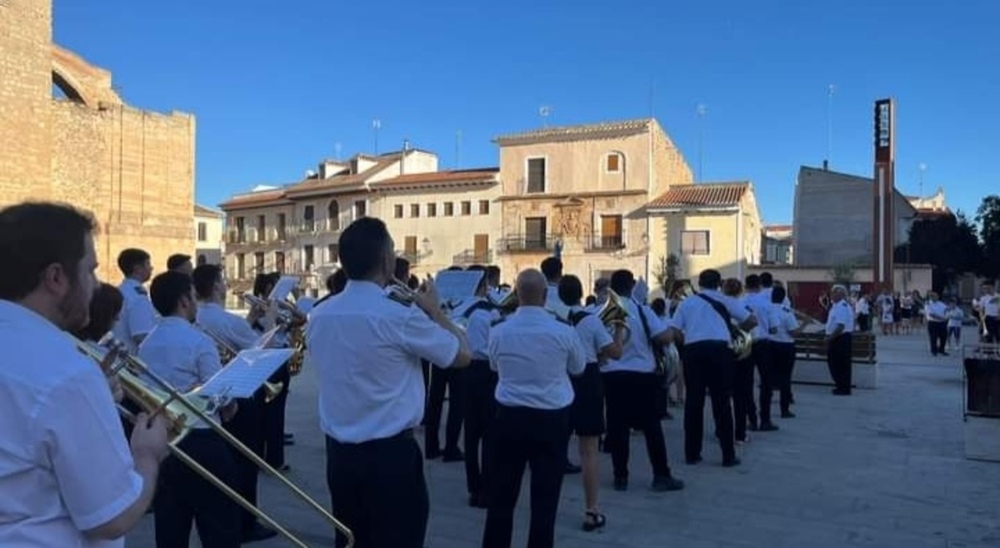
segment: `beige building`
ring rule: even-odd
[[[794,258],[794,250],[793,225],[765,225],[763,229],[761,264],[783,264],[788,265],[793,264]]]
[[[48,0],[0,1],[0,132],[5,138],[0,149],[0,205],[19,202],[28,198],[61,201],[92,211],[102,227],[96,243],[101,277],[115,283],[121,278],[115,263],[121,249],[137,246],[150,251],[154,264],[163,265],[170,254],[195,248],[191,224],[194,196],[195,121],[192,115],[179,113],[159,114],[127,105],[112,87],[112,74],[52,42],[52,2]]]
[[[208,264],[222,264],[222,259],[224,252],[224,214],[220,211],[196,203],[194,211],[195,265]]]
[[[597,278],[621,267],[650,279],[650,249],[656,240],[651,221],[643,209],[651,198],[661,194],[674,185],[690,185],[693,179],[691,171],[680,152],[653,118],[628,121],[541,129],[498,137],[494,140],[500,146],[500,234],[495,257],[505,280],[509,281],[522,269],[538,266],[544,258],[560,251],[566,274],[575,274],[589,288]]]
[[[657,197],[645,207],[651,220],[652,232],[650,253],[654,260],[673,254],[680,260],[677,275],[679,279],[694,280],[703,269],[718,269],[724,277],[735,277],[741,279],[747,274],[747,266],[760,263],[762,224],[751,182],[728,182],[723,183],[704,183],[673,187]]]
[[[376,156],[358,155],[346,161],[324,161],[302,181],[281,187],[261,186],[251,192],[234,196],[219,207],[226,212],[226,268],[233,291],[249,291],[256,274],[275,271],[300,277],[307,294],[319,295],[324,292],[325,279],[339,268],[339,238],[343,229],[356,219],[370,215],[385,221],[395,241],[398,254],[412,260],[414,273],[434,273],[458,261],[469,263],[488,258],[498,231],[491,203],[500,192],[495,169],[450,171],[438,172],[438,157],[432,153],[406,147],[401,151]]]

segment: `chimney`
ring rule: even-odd
[[[823,171],[828,171],[829,169],[829,164],[828,160],[825,159],[823,162]]]
[[[410,149],[410,141],[407,139],[403,139],[403,146],[402,153],[400,156],[400,175],[405,175],[405,164],[407,156],[407,153]]]

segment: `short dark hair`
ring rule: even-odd
[[[119,289],[109,283],[101,283],[95,292],[90,304],[90,320],[87,326],[74,333],[76,337],[85,341],[97,342],[113,328],[116,318],[123,308],[124,298]]]
[[[118,256],[117,265],[124,276],[131,276],[135,268],[150,260],[150,254],[142,249],[132,248],[128,248],[121,251]]]
[[[266,298],[268,293],[271,291],[280,279],[280,273],[276,272],[270,273],[259,273],[255,278],[252,291],[255,296],[262,298]]]
[[[501,270],[498,266],[490,265],[486,267],[487,279],[491,282],[495,282],[499,284],[501,274]]]
[[[202,299],[206,299],[212,296],[211,294],[216,283],[222,279],[223,270],[219,265],[203,264],[194,269],[192,275],[193,284],[198,298]]]
[[[583,296],[583,287],[579,278],[573,275],[568,275],[561,278],[558,285],[558,295],[561,301],[566,305],[571,306],[579,304]]]
[[[462,267],[458,265],[452,265],[448,267],[445,269],[448,271],[464,271],[463,267]]]
[[[596,305],[597,301],[596,297],[593,295],[588,295],[585,300],[585,304],[588,306]]]
[[[769,288],[773,286],[773,275],[769,272],[762,272],[759,277],[762,288]]]
[[[408,288],[414,290],[418,290],[421,284],[419,278],[415,275],[410,275],[410,276],[406,283]]]
[[[652,301],[650,307],[653,312],[659,316],[665,315],[667,311],[666,303],[665,299],[661,298],[657,298]]]
[[[401,281],[404,281],[408,279],[410,272],[410,262],[405,258],[396,256],[394,274],[395,278]]]
[[[365,279],[373,275],[381,268],[390,239],[390,235],[384,222],[374,217],[363,217],[351,223],[342,233],[339,239],[339,249],[341,262],[349,278],[353,280],[360,280]]]
[[[743,291],[743,284],[738,278],[727,278],[722,285],[722,292],[726,295],[736,297],[740,295]]]
[[[771,298],[771,302],[777,304],[782,304],[787,296],[787,291],[784,287],[779,286],[772,288]]]
[[[338,294],[344,290],[348,280],[347,273],[344,269],[340,269],[330,276],[327,281],[327,287],[332,295]]]
[[[189,297],[193,288],[193,282],[191,277],[179,272],[169,271],[160,274],[153,278],[149,291],[151,300],[154,307],[161,316],[170,316],[175,312],[182,298]]]
[[[635,279],[633,273],[630,271],[625,269],[621,269],[613,272],[610,279],[610,289],[620,296],[628,298],[632,293],[635,283]]]
[[[744,284],[747,290],[753,289],[757,289],[761,288],[762,282],[762,277],[756,274],[750,274],[745,277]]]
[[[699,288],[714,290],[718,290],[722,282],[722,277],[719,271],[712,269],[706,269],[699,274],[698,281]]]
[[[19,300],[27,296],[37,288],[46,269],[53,264],[60,264],[72,283],[76,283],[78,266],[85,254],[86,246],[85,239],[97,231],[97,223],[89,212],[79,210],[69,205],[56,203],[29,202],[10,206],[0,211],[0,263],[5,271],[0,278],[0,299]]]
[[[563,270],[563,264],[560,258],[552,256],[554,257],[548,257],[541,262],[540,269],[547,280],[550,281],[561,277]]]
[[[168,270],[173,270],[179,267],[185,263],[191,261],[191,256],[184,254],[172,254],[167,260],[166,266]]]

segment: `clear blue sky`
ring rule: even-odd
[[[55,1],[55,40],[113,72],[114,81],[129,104],[157,111],[181,110],[197,115],[197,200],[211,206],[255,184],[292,182],[341,144],[343,156],[373,150],[372,119],[381,119],[380,149],[398,149],[405,137],[418,147],[438,152],[444,169],[455,165],[455,131],[462,131],[461,167],[497,165],[494,135],[540,126],[539,106],[552,106],[551,124],[559,125],[648,116],[651,109],[696,171],[698,167],[698,103],[705,104],[703,168],[704,180],[751,179],[755,185],[766,223],[790,222],[794,179],[800,164],[819,165],[827,154],[827,87],[834,83],[832,168],[842,172],[872,173],[872,101],[890,95],[897,99],[897,185],[904,193],[917,193],[919,163],[926,163],[925,194],[943,184],[950,206],[973,212],[983,194],[1000,191],[995,159],[1000,155],[1000,30],[1000,2],[993,0],[940,1],[710,0],[683,2],[620,0],[507,1],[431,0],[425,2],[305,0],[283,3],[248,0],[141,2],[122,0]]]

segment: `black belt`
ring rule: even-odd
[[[412,439],[414,436],[414,432],[413,428],[407,428],[394,435],[384,438],[380,438],[358,442],[345,442],[339,441],[327,434],[327,439],[332,445],[344,447],[359,447],[374,444],[405,439]]]
[[[685,348],[689,348],[696,347],[694,348],[709,347],[728,347],[731,341],[711,340],[704,340],[700,341],[691,343],[684,343]]]

